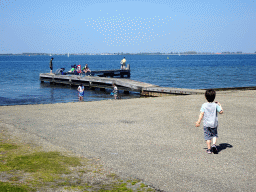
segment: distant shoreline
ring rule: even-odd
[[[174,56],[180,55],[178,56],[186,55],[184,56],[191,55],[256,55],[256,51],[255,53],[240,53],[236,52],[212,53],[193,53],[181,52],[179,53],[121,53],[82,53],[69,53],[69,56],[84,56],[97,55],[97,56],[101,55],[105,56],[112,55],[162,55],[169,56],[176,55]],[[58,54],[40,53],[25,53],[17,54],[8,53],[4,54],[0,54],[0,56],[63,56],[68,55],[68,53]]]

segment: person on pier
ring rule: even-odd
[[[50,70],[50,74],[52,74],[53,67],[52,60],[55,58],[52,57],[49,64]]]
[[[79,74],[81,74],[82,70],[81,69],[81,65],[79,65],[81,64],[77,65],[76,72]]]
[[[87,63],[84,68],[81,70],[86,74],[87,72],[91,72],[91,70],[89,68]]]
[[[125,57],[121,60],[120,65],[121,63],[121,69],[125,69],[126,64],[126,60]]]
[[[71,66],[71,70],[67,72],[74,73],[76,69],[76,64],[75,64]]]

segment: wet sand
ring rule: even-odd
[[[41,146],[46,150],[55,150],[68,152],[88,157],[99,158],[102,164],[122,176],[130,176],[141,179],[147,184],[165,191],[256,191],[255,166],[255,156],[256,111],[256,90],[242,91],[242,90],[217,92],[216,101],[221,102],[225,114],[219,115],[219,138],[217,143],[220,154],[206,154],[206,144],[203,138],[203,126],[195,127],[201,105],[206,101],[203,95],[177,96],[150,98],[144,98],[124,100],[108,100],[89,102],[38,105],[0,106],[0,126],[8,130],[12,137],[22,142],[29,142]]]

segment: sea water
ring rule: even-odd
[[[69,57],[62,55],[63,56],[54,55],[53,66],[53,72],[60,68],[65,68],[65,71],[70,70],[72,64],[81,64],[82,68],[86,63],[91,70],[102,70],[119,69],[121,60],[124,56],[131,68],[131,75],[130,79],[153,84],[165,87],[171,87],[195,89],[220,88],[233,87],[243,87],[256,86],[256,54],[246,55],[241,55],[150,55],[70,55]],[[0,56],[0,106],[7,105],[39,104],[54,103],[78,102],[78,94],[77,87],[72,87],[65,85],[53,85],[47,82],[41,83],[39,79],[39,73],[50,73],[49,64],[51,56]],[[101,91],[97,89],[95,90],[85,89],[84,101],[92,101],[108,99],[114,99],[110,94],[111,90]],[[122,99],[127,99],[141,96],[137,93],[132,93],[125,95],[121,91]]]

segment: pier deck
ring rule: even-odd
[[[172,94],[186,95],[195,94],[204,94],[205,91],[201,90],[189,89],[178,88],[162,87],[155,85],[151,84],[123,78],[112,78],[104,77],[90,76],[68,75],[58,75],[47,73],[41,73],[40,76],[40,80],[43,84],[44,81],[56,84],[77,85],[77,86],[81,84],[81,83],[85,86],[92,88],[100,88],[101,90],[108,89],[112,89],[112,85],[114,82],[117,86],[119,90],[123,90],[126,93],[130,91],[135,92],[139,92],[141,95],[146,96],[162,96]]]

